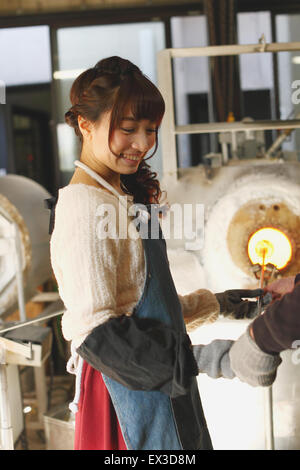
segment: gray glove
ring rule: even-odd
[[[192,350],[198,366],[199,373],[205,373],[212,378],[217,378],[222,377],[230,379],[236,377],[230,366],[229,351],[233,343],[233,340],[215,340],[207,345],[193,345]]]
[[[274,355],[267,354],[260,349],[250,335],[249,326],[246,331],[233,345],[229,353],[231,368],[239,379],[243,382],[245,382],[252,386],[270,386],[275,380],[277,372],[277,367],[281,364],[282,360],[278,354]]]
[[[243,299],[260,297],[261,306],[265,306],[272,300],[272,296],[264,293],[263,289],[257,289],[253,290],[249,289],[236,289],[234,290],[228,290],[222,293],[216,293],[215,295],[219,303],[220,307],[220,313],[226,316],[230,316],[236,319],[253,318],[258,315],[259,311],[258,306],[258,301],[253,301],[243,300]]]

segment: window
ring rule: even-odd
[[[274,82],[273,69],[273,58],[271,53],[252,53],[239,55],[240,80],[241,92],[241,119],[250,118],[256,120],[267,120],[276,119]],[[238,40],[239,44],[258,44],[260,39],[264,38],[267,43],[272,42],[271,21],[271,14],[267,10],[266,12],[244,13],[237,14],[237,24]],[[276,136],[276,131],[264,131],[264,137],[266,149],[269,148]],[[247,158],[247,150],[244,149],[245,153],[244,157]]]
[[[51,82],[51,64],[50,47],[49,26],[35,26],[33,27],[24,27],[0,29],[0,80],[5,83],[6,87],[11,86]]]
[[[300,78],[300,51],[295,52],[282,52],[278,53],[279,94],[280,119],[283,119],[300,117],[300,113],[299,94],[296,90],[300,88],[296,81]],[[276,34],[278,42],[292,42],[300,41],[300,34],[299,27],[300,15],[278,15],[276,18]],[[298,160],[300,159],[299,149],[300,147],[300,130],[298,129],[292,132],[282,144],[282,149],[285,153],[285,158],[290,159],[296,153]],[[292,96],[296,93],[295,100]]]
[[[212,114],[212,109],[210,105],[210,95],[209,62],[207,57],[194,57],[190,58],[178,58],[173,60],[175,109],[176,121],[176,125],[183,125],[193,123],[210,122],[209,118]],[[190,17],[175,17],[171,18],[171,26],[172,48],[208,46],[207,36],[206,17],[198,15]],[[210,151],[210,137],[207,133],[198,135],[185,135],[177,136],[177,145],[178,167],[187,167],[195,165],[201,162],[203,156]]]
[[[58,55],[58,66],[54,73],[57,93],[58,121],[57,135],[58,139],[59,161],[62,179],[61,183],[65,185],[74,169],[73,161],[79,156],[78,139],[64,121],[64,114],[70,108],[69,96],[70,88],[74,80],[82,71],[93,66],[103,58],[115,55],[129,59],[138,66],[155,83],[157,82],[156,61],[156,52],[165,48],[164,25],[160,22],[149,22],[145,23],[134,23],[117,25],[91,26],[59,29],[57,33]],[[162,165],[159,150],[150,163],[154,170],[160,173]]]

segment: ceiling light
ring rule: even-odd
[[[84,69],[74,69],[72,70],[66,70],[56,71],[53,73],[53,77],[54,79],[63,80],[70,79],[74,79],[84,71]]]

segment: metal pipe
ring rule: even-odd
[[[18,227],[16,223],[12,223],[13,232],[15,243],[15,254],[16,276],[18,296],[19,315],[21,321],[26,321],[26,313],[24,293],[24,283],[23,276],[22,259],[22,255],[21,244]]]
[[[13,437],[13,431],[11,421],[11,415],[9,403],[8,383],[7,378],[7,373],[5,361],[5,350],[0,347],[0,424],[1,440],[1,444],[0,449],[7,450],[13,450],[14,446]]]
[[[275,450],[274,439],[273,412],[273,401],[272,386],[271,386],[264,389],[264,407],[265,415],[264,413],[265,421],[265,444],[267,450]],[[263,289],[264,287],[265,262],[266,252],[267,254],[267,247],[262,250],[262,264],[260,280],[260,288]],[[261,304],[259,307],[259,313],[261,313]]]
[[[277,150],[280,146],[287,138],[292,132],[295,129],[290,129],[282,132],[279,137],[278,137],[267,151],[265,154],[265,158],[271,158],[273,153]]]
[[[286,129],[280,134],[265,154],[266,159],[267,158],[271,158],[273,153],[277,150],[280,146],[291,134],[294,130],[295,129]],[[297,113],[295,117],[295,119],[299,119],[300,117],[300,113]]]
[[[272,386],[271,386],[264,389],[264,394],[265,402],[264,400],[265,414],[265,422],[266,430],[265,434],[266,444],[266,449],[269,450],[275,450],[274,437],[273,414],[273,399]]]

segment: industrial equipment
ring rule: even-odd
[[[162,124],[163,188],[166,192],[170,208],[167,226],[174,224],[172,217],[172,206],[201,205],[205,208],[202,227],[197,226],[195,212],[192,221],[195,226],[193,243],[183,237],[169,236],[167,243],[170,266],[178,292],[183,295],[202,287],[217,292],[235,288],[257,288],[261,282],[265,285],[277,277],[292,276],[300,272],[300,163],[295,152],[286,152],[281,149],[282,142],[296,129],[300,128],[299,115],[293,119],[273,121],[256,121],[247,116],[239,122],[230,119],[226,122],[214,122],[197,124],[177,125],[175,120],[172,65],[174,59],[188,57],[209,57],[285,51],[300,51],[300,43],[260,44],[201,47],[162,50],[158,56],[158,69],[159,85],[166,102],[166,113]],[[300,449],[300,396],[299,391],[300,371],[292,360],[294,350],[282,352],[283,362],[279,368],[277,379],[272,388],[272,396],[241,383],[236,378],[231,382],[224,379],[213,380],[199,375],[199,385],[204,408],[215,449]],[[201,133],[218,134],[219,152],[203,155],[202,163],[195,167],[178,168],[176,136]],[[194,343],[205,343],[217,338],[236,338],[245,331],[249,321],[239,321],[220,318],[215,324],[201,326],[191,337]],[[265,142],[265,131],[276,130],[279,135],[268,149]],[[222,424],[231,421],[231,431],[229,436]]]
[[[0,177],[0,449],[13,449],[16,441],[24,429],[24,422],[18,365],[32,366],[34,370],[36,392],[39,410],[39,421],[38,426],[43,426],[43,415],[47,410],[47,401],[46,378],[44,368],[45,362],[51,353],[52,333],[50,328],[37,325],[49,318],[62,314],[64,307],[57,292],[42,294],[36,289],[52,277],[52,272],[50,260],[49,237],[49,212],[45,207],[44,200],[50,197],[49,193],[41,186],[32,180],[18,175],[5,175]],[[50,302],[47,308],[36,318],[27,318],[25,305],[29,300]],[[12,322],[5,321],[10,314],[17,310],[19,311],[19,320]]]

